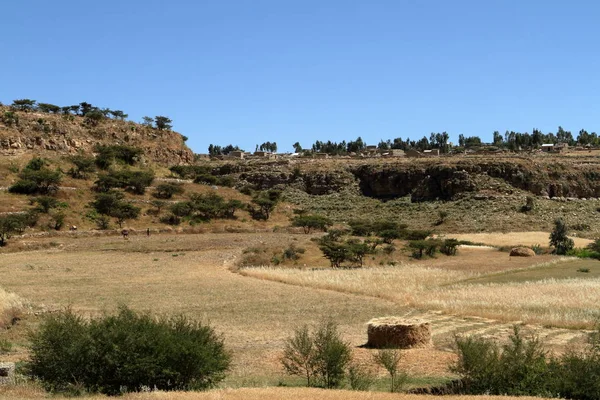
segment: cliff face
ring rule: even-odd
[[[489,188],[490,178],[497,184],[502,182],[501,192],[510,192],[510,187],[530,192],[535,195],[554,197],[575,197],[579,198],[600,197],[600,162],[576,162],[566,159],[525,159],[515,158],[511,160],[454,160],[432,161],[428,163],[402,163],[381,166],[373,165],[363,165],[350,169],[358,180],[362,194],[371,197],[387,199],[411,195],[413,201],[444,200],[452,200],[461,194],[499,188]]]
[[[0,107],[0,155],[18,155],[30,153],[38,155],[48,153],[63,155],[75,154],[79,152],[91,153],[97,144],[110,145],[128,145],[143,148],[146,160],[164,165],[185,164],[193,163],[194,157],[193,153],[185,144],[182,136],[178,133],[171,131],[161,131],[128,121],[122,121],[107,118],[94,124],[79,116],[69,115],[65,116],[38,112],[12,112],[12,117],[7,117],[7,113],[11,112],[8,107]]]
[[[325,161],[317,166],[310,164],[310,168],[305,168],[302,161],[261,164],[245,164],[234,172],[241,186],[249,184],[258,189],[291,186],[313,195],[325,195],[350,189],[359,191],[364,196],[386,200],[410,195],[413,202],[440,200],[455,200],[465,196],[475,196],[482,198],[510,195],[517,192],[529,193],[537,196],[587,198],[600,198],[600,161],[592,158],[566,157],[504,157],[495,159],[491,156],[487,158],[467,159],[457,157],[422,160],[404,160],[396,162],[383,162],[376,160],[367,160],[359,162]]]

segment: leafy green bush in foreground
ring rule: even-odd
[[[225,349],[222,339],[209,327],[181,316],[157,319],[147,314],[139,314],[123,306],[116,315],[109,315],[88,321],[70,311],[48,316],[37,331],[31,335],[31,357],[26,367],[27,373],[33,378],[37,378],[46,390],[54,392],[98,392],[111,395],[148,388],[156,388],[162,390],[196,390],[210,388],[223,379],[230,362],[230,355]]]

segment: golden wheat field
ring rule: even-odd
[[[596,275],[600,262],[587,262],[591,273],[583,276],[576,271],[581,265],[572,259],[546,255],[529,258],[509,258],[508,253],[485,247],[461,247],[457,256],[415,261],[403,256],[394,264],[380,265],[380,260],[367,260],[365,268],[356,269],[331,269],[323,257],[307,254],[295,264],[273,267],[235,268],[247,248],[281,248],[291,245],[311,249],[310,235],[266,232],[242,233],[167,233],[131,236],[128,241],[118,236],[90,236],[85,234],[19,239],[13,245],[31,249],[0,254],[0,270],[3,307],[15,299],[25,312],[23,319],[10,329],[0,332],[0,338],[13,342],[13,349],[1,358],[16,362],[27,357],[26,331],[35,327],[43,313],[68,307],[89,317],[112,311],[121,304],[159,314],[183,313],[211,324],[224,338],[233,355],[233,366],[220,390],[201,394],[169,394],[159,393],[131,395],[124,398],[267,398],[392,398],[382,393],[325,392],[311,389],[233,389],[237,388],[274,386],[282,382],[293,385],[302,384],[282,372],[280,358],[285,339],[300,325],[317,323],[328,317],[339,323],[341,333],[352,346],[355,359],[369,362],[373,350],[360,347],[366,342],[366,324],[371,318],[391,315],[423,318],[432,322],[434,348],[403,350],[402,367],[413,377],[413,386],[451,377],[447,367],[455,358],[450,346],[455,333],[474,333],[500,339],[505,338],[515,321],[523,321],[553,349],[560,350],[566,346],[583,342],[588,331],[573,328],[591,328],[600,296],[600,284]],[[39,398],[45,395],[37,389],[26,386],[1,389],[1,398]],[[376,374],[384,380],[386,371],[377,369]]]

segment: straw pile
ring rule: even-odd
[[[511,258],[512,257],[516,256],[517,257],[532,257],[536,255],[534,251],[532,249],[523,247],[516,247],[518,248],[513,248],[510,253]]]
[[[24,312],[25,308],[25,302],[17,295],[13,293],[8,292],[1,288],[0,289],[0,329],[9,327],[13,324],[21,317]]]
[[[432,345],[431,328],[429,321],[419,320],[410,320],[397,317],[384,317],[382,318],[375,318],[368,322],[368,338],[367,347],[376,348],[386,348],[390,347],[397,348],[404,348],[427,347]]]

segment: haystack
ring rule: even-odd
[[[535,253],[532,249],[524,247],[516,247],[511,250],[510,254],[511,258],[512,256],[523,257],[532,257],[536,255]]]
[[[431,327],[428,321],[395,317],[384,317],[382,318],[375,318],[368,322],[368,338],[367,347],[376,348],[384,348],[388,347],[399,348],[404,348],[427,347],[432,345]]]

